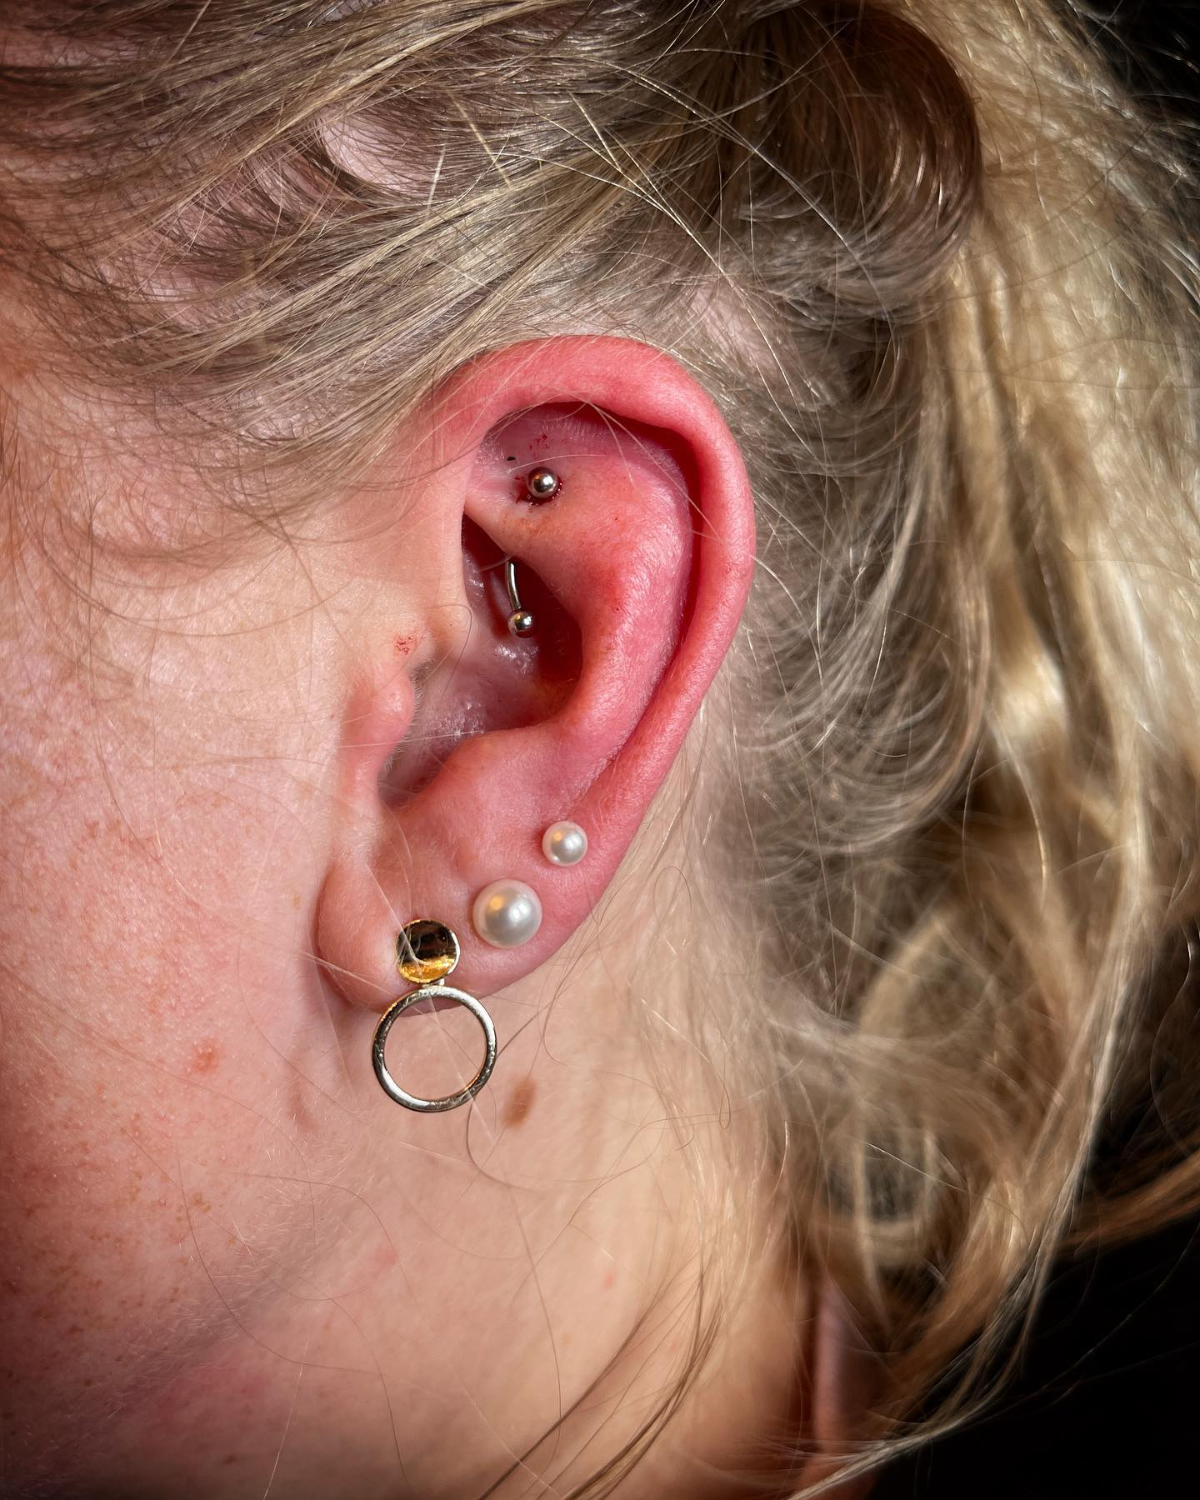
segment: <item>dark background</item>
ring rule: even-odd
[[[1017,1372],[987,1420],[966,1427],[892,1466],[874,1492],[875,1500],[1101,1500],[1125,1496],[1167,1500],[1200,1492],[1200,1222],[1192,1219],[1140,1243],[1058,1268]],[[1156,107],[1200,123],[1200,3],[1196,0],[1114,0],[1088,6],[1097,28],[1097,44],[1108,53],[1119,75]]]

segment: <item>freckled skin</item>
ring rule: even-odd
[[[218,1067],[221,1060],[222,1050],[219,1043],[215,1039],[207,1038],[192,1045],[191,1074],[196,1075],[211,1073]]]
[[[578,1402],[585,1412],[564,1451],[581,1450],[635,1379],[657,1391],[673,1366],[617,1358],[691,1251],[672,1226],[694,1224],[692,1176],[612,997],[624,993],[612,952],[582,946],[491,1001],[503,1048],[494,1086],[473,1109],[419,1118],[384,1099],[368,1061],[376,1013],[346,1003],[313,961],[317,900],[351,816],[339,757],[362,730],[347,714],[362,661],[375,653],[395,675],[427,648],[422,633],[464,609],[461,560],[434,572],[418,498],[399,497],[395,533],[379,534],[377,487],[303,544],[199,578],[194,570],[128,586],[114,563],[107,609],[90,613],[31,555],[22,589],[0,594],[0,657],[5,773],[0,790],[0,1141],[0,1441],[7,1494],[22,1500],[44,1482],[75,1498],[240,1500],[270,1492],[273,1500],[472,1500]],[[478,1037],[450,1013],[402,1019],[405,1068],[454,1071]],[[453,696],[455,657],[430,650],[421,686],[427,702]],[[691,1121],[719,1120],[721,1103],[687,1081],[688,1053],[675,1070]],[[524,447],[569,463],[573,435],[542,424]],[[627,931],[645,918],[636,870],[610,920]],[[509,483],[503,452],[489,483]],[[526,1492],[520,1475],[496,1500]]]

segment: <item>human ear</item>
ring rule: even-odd
[[[557,950],[595,908],[675,758],[734,635],[748,592],[754,553],[753,503],[738,446],[713,401],[681,366],[649,346],[617,338],[567,337],[529,342],[480,357],[436,391],[399,436],[405,476],[373,502],[396,505],[405,517],[404,565],[426,581],[414,648],[398,666],[393,629],[377,628],[350,645],[342,726],[338,838],[320,896],[317,954],[336,987],[351,1001],[382,1012],[399,992],[395,945],[402,925],[430,917],[454,929],[463,950],[453,983],[487,995],[523,977]],[[517,947],[494,947],[472,923],[478,893],[497,880],[519,880],[538,893],[541,926]],[[587,855],[575,865],[555,866],[542,851],[543,832],[562,819],[587,833]],[[532,636],[512,636],[502,564],[514,557],[521,601],[536,617]],[[552,499],[531,495],[527,478],[541,466],[560,480]]]

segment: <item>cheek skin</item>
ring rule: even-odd
[[[609,1397],[583,1400],[676,1272],[673,1226],[694,1224],[690,1172],[622,1014],[611,955],[586,940],[496,1000],[504,1063],[475,1109],[425,1119],[383,1099],[368,1061],[375,1016],[334,996],[312,962],[313,917],[346,809],[336,758],[344,707],[338,651],[356,619],[406,619],[395,603],[345,591],[346,619],[297,612],[301,626],[190,639],[159,632],[133,641],[123,688],[54,669],[32,644],[0,664],[6,758],[0,805],[0,1362],[0,1452],[16,1496],[44,1476],[80,1498],[236,1500],[268,1491],[294,1500],[478,1494],[578,1404],[563,1451],[583,1451],[598,1426],[646,1404],[623,1403],[633,1371],[621,1365]],[[689,1122],[719,1121],[719,1099],[683,1091],[693,1057],[687,1048],[671,1074]],[[645,918],[638,900],[611,919],[616,933]],[[649,1367],[646,1403],[669,1372]],[[285,590],[265,579],[272,606]]]
[[[303,1012],[303,996],[264,1014],[263,995],[286,996],[288,983],[263,984],[261,960],[205,938],[195,899],[165,892],[162,875],[111,828],[91,839],[85,856],[43,845],[36,860],[26,860],[23,947],[38,949],[42,916],[54,932],[39,941],[46,960],[22,965],[4,997],[3,1087],[0,1121],[7,1165],[0,1176],[0,1222],[5,1223],[0,1313],[12,1362],[5,1377],[8,1449],[19,1469],[22,1436],[36,1453],[50,1438],[40,1418],[60,1421],[65,1410],[86,1430],[92,1391],[105,1402],[128,1394],[228,1328],[263,1291],[252,1258],[289,1239],[310,1208],[298,1191],[261,1193],[261,1179],[288,1170],[302,1176],[305,1153],[287,1109],[296,1069],[270,1047],[271,1032],[283,1039]],[[204,808],[202,846],[228,870],[238,871],[238,849],[211,806]],[[319,1078],[320,1062],[303,1046],[292,1049],[297,1066]]]
[[[242,643],[202,660],[183,642],[156,642],[160,681],[127,683],[123,695],[38,651],[42,638],[0,654],[5,704],[0,905],[0,1217],[0,1427],[7,1475],[65,1472],[88,1432],[103,1433],[118,1411],[255,1316],[302,1260],[323,1254],[308,1179],[322,1171],[321,1151],[344,1154],[347,1111],[320,1112],[346,1090],[320,986],[305,961],[310,915],[304,902],[326,855],[319,836],[320,723],[296,704],[293,681],[280,680],[280,642],[264,635],[260,652]]]

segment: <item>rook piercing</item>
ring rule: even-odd
[[[555,472],[545,467],[539,467],[531,471],[526,480],[526,484],[531,501],[543,502],[555,497],[561,486],[561,480]]]
[[[476,896],[472,912],[473,925],[480,937],[493,946],[503,948],[519,946],[532,938],[540,926],[542,918],[542,907],[537,895],[526,883],[513,879],[503,879],[488,885]]]
[[[578,863],[587,852],[588,842],[585,830],[574,822],[560,821],[547,828],[542,839],[542,847],[545,857],[553,864],[560,866],[570,866]]]
[[[402,976],[421,987],[397,999],[380,1019],[373,1038],[372,1059],[377,1079],[390,1098],[407,1108],[418,1112],[445,1112],[468,1102],[488,1081],[497,1057],[496,1033],[489,1013],[476,997],[440,982],[458,963],[461,949],[456,935],[446,924],[430,919],[416,919],[402,929],[397,940],[397,966]],[[386,1066],[384,1054],[387,1037],[395,1020],[419,1000],[441,998],[452,1000],[470,1011],[481,1024],[485,1040],[485,1058],[474,1078],[460,1092],[438,1099],[425,1099],[408,1093],[397,1084]]]
[[[518,637],[530,635],[535,629],[535,617],[521,603],[517,587],[515,560],[510,557],[505,561],[505,578],[510,607],[508,625],[511,633]],[[528,498],[531,502],[540,503],[553,499],[561,487],[561,479],[552,469],[539,467],[530,471],[525,480]]]
[[[522,637],[531,634],[535,628],[535,617],[521,603],[517,589],[515,560],[510,557],[505,560],[505,582],[511,610],[508,620],[509,631],[515,636]]]

